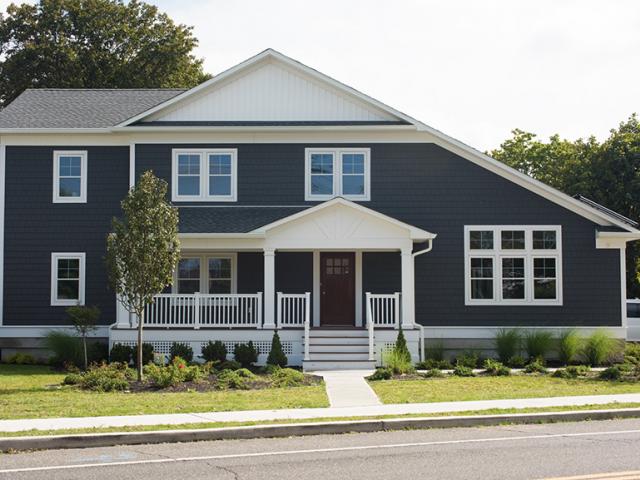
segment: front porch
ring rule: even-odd
[[[260,350],[259,363],[266,362],[274,329],[278,331],[291,365],[336,366],[370,367],[381,360],[381,352],[394,344],[400,325],[405,332],[410,350],[416,359],[419,355],[420,329],[415,323],[414,304],[414,242],[428,242],[428,252],[434,235],[407,225],[351,202],[336,199],[303,211],[246,234],[181,234],[182,256],[170,291],[160,294],[145,312],[146,338],[159,353],[167,353],[172,342],[189,342],[197,356],[208,341],[220,340],[226,343],[228,351],[232,353],[236,344],[253,341]],[[117,323],[111,331],[110,343],[135,343],[135,320],[119,307]]]

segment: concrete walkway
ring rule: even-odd
[[[331,407],[337,408],[348,407],[357,407],[377,405],[382,405],[377,396],[365,379],[365,377],[371,375],[374,371],[354,370],[337,370],[333,371],[325,371],[309,372],[323,377]]]
[[[378,405],[300,409],[264,410],[201,413],[98,417],[4,420],[0,421],[0,432],[12,432],[36,429],[43,430],[114,427],[145,425],[173,425],[209,422],[244,422],[278,420],[373,416],[415,414],[427,414],[495,409],[550,407],[592,405],[598,405],[610,403],[640,403],[640,394],[609,395],[562,397],[475,401]]]

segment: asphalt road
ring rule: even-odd
[[[640,479],[640,419],[539,425],[389,432],[275,439],[204,442],[47,451],[0,455],[0,479],[92,480],[97,479],[248,479],[385,479],[537,479],[591,475],[581,478],[616,480]]]

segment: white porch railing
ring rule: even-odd
[[[260,327],[262,320],[262,292],[254,294],[160,294],[155,296],[155,301],[146,308],[144,321],[145,326],[158,327],[183,327],[197,329],[201,327]]]
[[[393,294],[376,294],[366,293],[366,299],[367,319],[371,315],[372,322],[375,327],[388,327],[399,328],[400,322],[400,293],[397,292]]]
[[[277,309],[276,324],[277,328],[288,327],[303,327],[307,314],[308,307],[310,302],[310,293],[298,294],[286,294],[281,292],[277,292]]]

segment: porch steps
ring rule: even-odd
[[[346,370],[367,369],[375,369],[375,362],[369,360],[368,331],[362,328],[346,329],[337,328],[333,329],[320,328],[310,330],[309,348],[310,360],[303,362],[304,371],[317,370],[335,370],[342,369]]]

